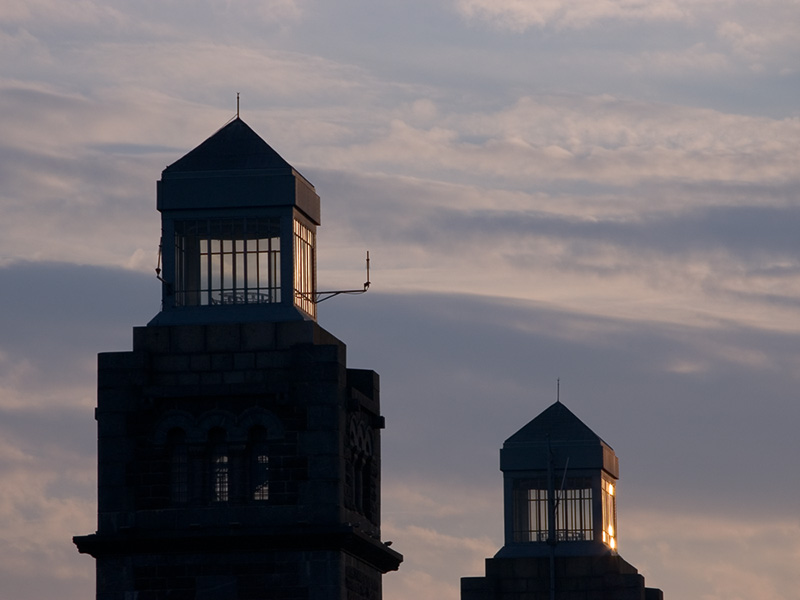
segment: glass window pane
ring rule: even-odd
[[[279,242],[279,219],[224,219],[218,220],[177,221],[175,246],[176,258],[176,306],[239,303],[264,303],[280,301]]]

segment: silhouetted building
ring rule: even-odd
[[[617,553],[616,487],[619,474],[618,460],[613,450],[560,402],[556,402],[504,442],[500,455],[500,465],[504,479],[504,545],[494,557],[486,560],[486,575],[482,577],[466,577],[461,579],[461,600],[663,600],[662,590],[645,587],[644,578]]]
[[[161,173],[156,204],[162,216],[163,298],[161,312],[145,327],[133,328],[133,351],[98,355],[98,532],[74,538],[80,552],[96,557],[97,600],[152,600],[183,599],[380,600],[382,573],[397,569],[403,557],[380,540],[380,437],[379,380],[373,371],[346,368],[346,345],[316,324],[316,228],[320,222],[320,204],[314,187],[238,117]]]

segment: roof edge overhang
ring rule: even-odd
[[[281,206],[293,206],[298,208],[318,226],[321,221],[320,199],[313,185],[294,169],[289,167],[277,169],[202,171],[179,172],[165,176],[157,182],[157,209],[161,211],[245,208],[254,209]]]
[[[500,468],[504,473],[519,472],[539,472],[546,473],[550,465],[550,460],[556,469],[581,470],[603,470],[615,479],[619,479],[619,460],[611,447],[599,440],[595,442],[570,442],[566,441],[542,442],[528,442],[513,444],[506,443],[500,452]]]

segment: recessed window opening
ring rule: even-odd
[[[252,500],[259,501],[264,501],[269,499],[269,460],[266,430],[262,427],[256,427],[251,430],[248,445],[248,452],[250,472],[250,496]]]
[[[188,451],[185,439],[185,432],[177,428],[170,431],[168,435],[167,440],[169,450],[170,470],[170,501],[174,504],[182,504],[188,502]]]
[[[209,438],[211,453],[210,459],[211,475],[211,497],[213,502],[227,502],[229,499],[229,459],[227,446],[224,429],[214,428],[209,434]]]
[[[278,219],[210,219],[178,221],[175,225],[176,277],[175,301],[177,306],[190,306],[232,304],[259,304],[280,302],[280,244]]]

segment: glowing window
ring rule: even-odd
[[[313,317],[316,309],[315,294],[315,235],[313,231],[295,219],[294,224],[294,285],[295,305]]]
[[[175,289],[175,306],[187,306],[233,304],[256,304],[280,302],[280,256],[279,223],[277,219],[225,219],[215,220],[205,220],[178,221],[175,225],[176,276]]]
[[[611,548],[617,550],[616,504],[616,488],[613,482],[609,481],[604,478],[602,482],[603,531],[602,532],[603,542]]]

